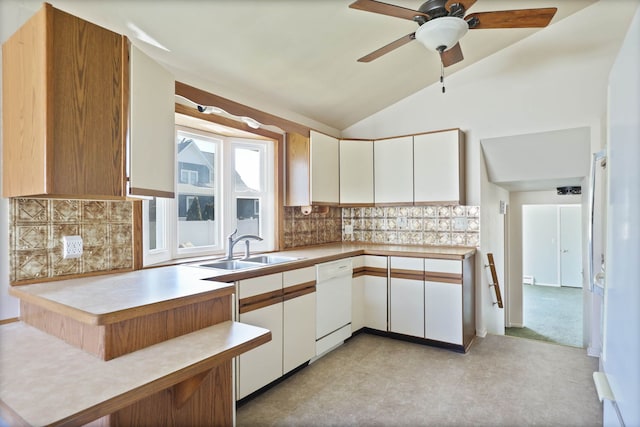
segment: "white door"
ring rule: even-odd
[[[581,205],[563,206],[559,207],[560,227],[560,286],[582,287],[582,260],[581,237]]]

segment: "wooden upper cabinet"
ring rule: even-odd
[[[416,204],[465,204],[464,153],[464,135],[459,129],[414,135],[414,200]]]
[[[44,195],[78,197],[123,197],[125,193],[125,159],[127,76],[127,46],[125,37],[92,24],[45,4],[40,10],[3,44],[3,197]]]
[[[340,204],[344,206],[355,206],[360,205],[371,206],[374,201],[373,146],[373,141],[363,140],[340,140],[340,169],[339,173],[340,179]]]
[[[130,108],[128,158],[128,194],[134,196],[152,196],[173,198],[175,194],[175,80],[173,75],[135,46],[130,45]]]
[[[375,185],[375,205],[394,204],[402,204],[411,205],[413,202],[413,138],[409,136],[374,141],[374,163]]]
[[[309,137],[293,133],[287,133],[286,152],[287,195],[286,200],[286,206],[334,205],[338,205],[339,201],[339,143],[338,139],[311,130]]]
[[[174,108],[175,81],[170,73],[134,46],[125,37],[85,21],[46,4],[3,45],[3,197],[36,196],[81,198],[123,198],[130,195],[174,197],[175,132]]]

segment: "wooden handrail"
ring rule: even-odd
[[[489,267],[490,269],[493,282],[489,286],[494,288],[495,293],[497,302],[493,304],[497,304],[499,308],[503,308],[503,303],[497,275],[495,267],[494,259],[492,253],[487,253],[488,262],[489,264],[485,267]]]

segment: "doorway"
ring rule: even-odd
[[[522,205],[522,271],[523,327],[506,328],[504,332],[508,335],[553,342],[576,347],[583,347],[582,242],[581,224],[582,212],[582,205],[541,205]]]

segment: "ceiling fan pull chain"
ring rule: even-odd
[[[444,78],[444,65],[441,60],[441,70],[440,81],[442,85],[442,93],[445,93]]]

